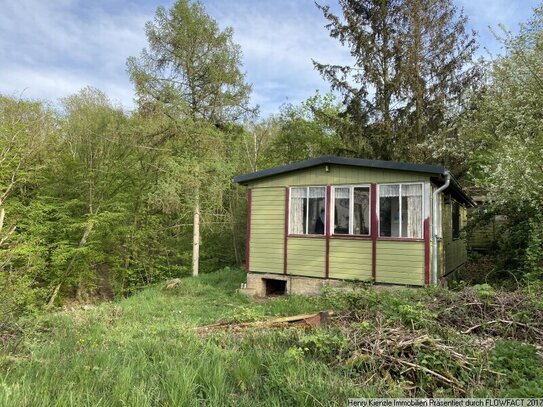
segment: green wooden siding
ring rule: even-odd
[[[376,282],[381,283],[403,284],[410,285],[424,285],[424,242],[394,241],[377,241],[376,254],[376,261],[377,265],[376,270]]]
[[[440,267],[440,271],[444,272],[445,274],[455,269],[467,261],[467,251],[465,239],[453,239],[452,234],[452,207],[451,203],[443,205],[442,219],[444,262],[444,270]],[[465,226],[466,220],[466,209],[462,206],[460,206],[460,226],[461,230]]]
[[[368,280],[372,278],[372,240],[355,240],[331,239],[330,244],[329,269],[329,277],[339,279],[349,279]]]
[[[254,188],[252,191],[250,246],[249,250],[250,256],[250,271],[274,273],[283,273],[284,232],[285,200],[285,188]]]
[[[423,174],[400,171],[330,165],[327,173],[324,165],[259,180],[251,184],[252,190],[251,232],[250,245],[250,271],[283,274],[284,265],[285,186],[308,185],[346,185],[375,183],[428,182],[430,178]],[[376,282],[383,283],[417,285],[424,285],[424,242],[378,240],[376,250]],[[372,262],[372,242],[367,240],[330,239],[329,277],[337,279],[353,279],[366,280],[371,278]],[[287,274],[325,278],[326,243],[324,238],[300,238],[290,237],[287,242]],[[444,238],[439,247],[439,276],[456,268],[467,260],[466,243],[461,239],[452,240],[452,229],[451,206],[443,203],[442,225]],[[461,207],[462,222],[461,226],[465,225],[465,208]],[[430,202],[430,195],[426,202]]]
[[[489,223],[483,226],[479,226],[474,230],[472,232],[469,238],[469,245],[471,249],[479,250],[482,249],[489,249],[492,245],[492,243],[496,240],[495,225],[494,219]]]
[[[423,174],[393,170],[387,170],[368,168],[362,168],[345,166],[329,165],[329,172],[325,172],[325,165],[316,167],[279,175],[259,180],[251,184],[257,187],[272,187],[300,185],[321,185],[360,184],[379,183],[402,182],[421,182],[428,181],[429,177]]]
[[[499,216],[495,216],[486,224],[477,226],[471,233],[468,239],[468,245],[471,250],[489,250],[498,239],[501,234],[505,223],[505,219]],[[475,208],[470,210],[476,210]]]
[[[325,278],[325,238],[291,238],[288,239],[288,263],[287,270],[288,274],[304,276]]]

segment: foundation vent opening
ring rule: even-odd
[[[265,287],[265,292],[266,296],[273,296],[284,295],[286,292],[286,281],[282,280],[267,279],[263,279]]]

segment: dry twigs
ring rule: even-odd
[[[521,290],[513,291],[498,290],[488,295],[482,301],[476,290],[470,287],[465,289],[458,293],[440,297],[437,301],[427,304],[437,314],[437,322],[453,327],[464,334],[477,334],[481,336],[487,336],[516,339],[528,342],[537,343],[543,343],[543,310],[539,307],[534,306],[533,300],[528,293]]]
[[[365,366],[365,370],[385,371],[387,375],[398,381],[415,384],[408,389],[415,393],[419,384],[425,383],[425,390],[430,392],[434,389],[441,387],[452,388],[458,396],[467,394],[463,384],[455,376],[462,373],[463,376],[476,374],[475,370],[470,362],[471,358],[444,344],[438,339],[430,337],[425,331],[413,331],[398,327],[394,328],[384,326],[362,335],[349,325],[345,325],[343,329],[354,349],[352,356],[346,362],[351,365],[356,365],[360,360]]]

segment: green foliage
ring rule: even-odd
[[[233,310],[233,313],[230,319],[234,322],[238,323],[241,322],[250,322],[260,320],[263,318],[263,314],[261,310],[257,308],[247,307],[241,307]]]
[[[177,0],[168,11],[163,6],[157,9],[154,21],[147,23],[145,28],[148,41],[148,49],[143,50],[140,58],[130,57],[127,62],[130,78],[134,82],[141,107],[146,110],[150,108],[166,112],[167,116],[172,119],[189,118],[216,124],[238,120],[247,113],[249,95],[251,88],[245,81],[244,75],[240,69],[241,63],[241,48],[233,42],[233,32],[231,27],[221,31],[218,25],[206,12],[201,3],[187,0]]]
[[[385,2],[378,0],[367,0],[353,1],[339,0],[339,14],[327,5],[316,4],[326,18],[331,36],[350,49],[354,62],[349,66],[314,62],[315,67],[334,89],[342,93],[344,108],[342,114],[354,124],[340,134],[352,154],[387,160],[427,159],[417,144],[423,142],[428,136],[438,133],[442,134],[451,128],[450,124],[461,106],[464,93],[472,87],[476,81],[478,71],[471,66],[471,60],[477,46],[473,34],[466,32],[466,17],[456,8],[451,0],[434,1],[430,8],[427,2],[418,0],[396,0]]]
[[[433,325],[437,315],[429,309],[425,303],[417,298],[417,294],[407,289],[403,290],[399,289],[395,295],[391,295],[385,291],[381,291],[370,289],[356,289],[346,293],[335,290],[329,290],[326,294],[326,299],[331,307],[335,308],[352,310],[357,319],[363,319],[368,315],[375,317],[378,315],[386,315],[391,322],[398,321],[410,328],[417,329]]]
[[[139,58],[131,57],[127,60],[129,75],[136,88],[140,114],[144,117],[155,117],[167,127],[158,131],[166,136],[152,141],[148,147],[152,150],[159,152],[151,164],[156,170],[156,182],[150,188],[147,203],[154,209],[177,217],[185,223],[191,211],[194,219],[193,238],[194,254],[193,273],[198,273],[199,263],[200,215],[203,222],[209,224],[231,224],[234,241],[237,237],[235,222],[230,215],[237,200],[230,193],[230,182],[239,162],[229,158],[238,157],[231,153],[239,132],[235,124],[255,112],[249,106],[250,85],[246,83],[241,67],[241,48],[233,42],[233,32],[231,28],[222,29],[206,12],[201,3],[187,0],[177,0],[168,11],[163,6],[157,9],[154,21],[146,23],[148,48],[143,50]],[[233,241],[233,250],[237,251],[239,245]],[[236,252],[238,264],[241,256]]]
[[[541,166],[541,159],[543,151],[543,128],[541,117],[543,106],[543,88],[540,77],[543,67],[541,45],[543,38],[543,7],[535,8],[533,17],[528,23],[521,26],[518,35],[513,35],[503,27],[496,35],[504,47],[504,54],[489,64],[489,82],[480,98],[473,98],[470,111],[460,123],[461,141],[459,145],[465,145],[464,154],[468,159],[470,174],[478,187],[487,194],[489,215],[506,215],[505,232],[500,235],[498,265],[501,270],[512,271],[533,279],[542,277],[543,246],[542,209],[543,195],[543,172]]]
[[[492,367],[503,374],[501,378],[504,388],[501,393],[500,397],[541,397],[543,394],[543,360],[534,346],[514,341],[498,341],[495,347],[492,351],[490,358],[490,363]]]
[[[495,295],[495,291],[493,287],[491,285],[484,283],[486,284],[478,284],[473,286],[473,288],[477,294],[482,300],[487,301],[491,299]]]
[[[299,340],[299,348],[321,359],[328,361],[340,360],[343,354],[348,351],[349,342],[348,342],[347,338],[343,337],[341,331],[334,329],[321,329],[302,336]]]
[[[340,123],[347,120],[340,117],[341,107],[332,94],[321,96],[318,92],[298,106],[290,105],[284,105],[274,123],[277,127],[277,135],[269,147],[269,153],[276,163],[289,163],[324,155],[333,155],[341,151],[344,146],[339,136]]]

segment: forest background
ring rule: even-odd
[[[231,28],[221,29],[200,3],[178,0],[170,9],[158,8],[154,19],[144,26],[149,46],[139,55],[127,58],[127,73],[135,87],[137,108],[130,112],[112,102],[104,92],[89,86],[57,103],[4,95],[0,99],[0,325],[10,324],[20,316],[72,301],[84,302],[126,296],[161,280],[243,265],[245,229],[245,190],[230,181],[235,175],[322,155],[334,155],[446,165],[472,194],[485,196],[488,203],[473,215],[470,228],[490,220],[495,214],[506,215],[506,233],[499,235],[488,271],[495,277],[513,276],[515,280],[542,280],[543,271],[543,5],[533,10],[533,15],[515,35],[497,27],[496,38],[504,44],[504,54],[493,59],[476,59],[477,35],[466,29],[467,17],[449,0],[339,0],[337,13],[325,4],[317,4],[325,19],[330,36],[349,49],[354,61],[351,66],[337,65],[332,61],[313,61],[315,69],[331,84],[331,94],[317,93],[300,104],[285,104],[279,114],[262,119],[249,101],[251,89],[242,70],[242,49],[235,44]]]

